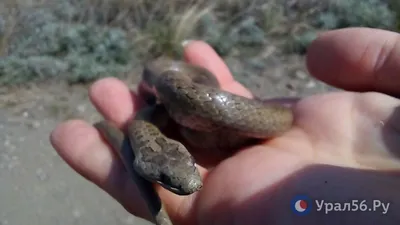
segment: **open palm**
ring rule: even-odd
[[[190,196],[177,196],[159,187],[157,189],[173,221],[177,224],[303,224],[318,223],[328,224],[322,214],[315,211],[311,212],[315,216],[301,217],[292,211],[292,200],[299,194],[308,196],[312,199],[329,199],[336,201],[350,198],[366,198],[375,190],[382,190],[386,193],[395,192],[400,182],[396,173],[380,173],[374,171],[397,171],[400,167],[400,138],[399,140],[400,116],[396,114],[400,101],[390,96],[399,93],[400,76],[395,73],[399,70],[400,58],[394,59],[400,52],[399,48],[396,55],[387,49],[396,47],[397,34],[371,29],[347,29],[326,33],[313,43],[308,54],[308,67],[313,75],[340,87],[357,91],[377,91],[368,93],[348,92],[339,92],[313,96],[292,102],[295,118],[295,122],[293,128],[280,137],[267,141],[261,145],[245,149],[226,159],[211,170],[201,169],[204,179],[204,186],[201,191]],[[54,147],[67,163],[79,173],[110,194],[134,215],[149,219],[149,215],[135,185],[130,179],[118,157],[101,138],[96,129],[91,125],[79,120],[71,120],[59,125],[52,133],[51,140]],[[140,106],[140,97],[130,91],[126,85],[114,78],[107,78],[96,82],[89,91],[93,103],[105,118],[112,121],[122,128]],[[205,67],[215,74],[225,90],[250,97],[250,93],[233,79],[224,63],[208,45],[202,42],[192,41],[185,48],[185,58],[188,62]],[[348,36],[358,37],[356,47],[354,43],[344,42]],[[378,186],[388,179],[396,181],[390,186]],[[362,184],[369,184],[370,189],[360,188]],[[370,169],[373,173],[358,169]],[[389,79],[390,75],[398,75]],[[352,45],[352,51],[347,50]]]

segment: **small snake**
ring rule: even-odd
[[[280,135],[291,127],[293,122],[293,115],[291,109],[282,105],[264,102],[259,100],[242,97],[220,89],[218,81],[214,75],[204,68],[179,61],[170,60],[165,58],[159,58],[145,64],[142,76],[144,90],[143,94],[148,106],[138,111],[134,118],[128,123],[126,139],[128,139],[133,156],[133,162],[125,162],[126,166],[146,181],[158,183],[168,190],[179,195],[189,195],[201,189],[203,184],[193,156],[185,147],[192,147],[209,151],[209,156],[223,157],[252,140],[261,140]],[[110,123],[102,120],[95,125],[113,146],[122,152],[123,133]],[[162,215],[153,214],[157,224],[170,224],[161,221],[166,220],[166,214],[160,205],[154,206],[154,196],[149,198],[147,193],[146,199],[152,211],[156,206]],[[142,195],[146,195],[147,190],[143,190]],[[182,139],[181,143],[173,139]],[[172,123],[175,129],[170,129]]]

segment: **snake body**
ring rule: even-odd
[[[204,68],[183,62],[161,58],[149,62],[145,64],[142,76],[143,85],[149,105],[140,110],[128,124],[127,133],[134,156],[133,168],[140,176],[151,182],[157,182],[167,189],[179,195],[188,195],[201,189],[202,185],[201,177],[196,167],[194,158],[186,147],[191,146],[207,149],[213,154],[210,148],[215,148],[215,153],[222,152],[229,152],[230,149],[239,147],[249,140],[270,138],[281,134],[289,129],[293,122],[293,115],[290,108],[278,104],[266,103],[259,100],[251,99],[240,96],[221,90],[218,81],[214,75]],[[173,133],[179,133],[184,140],[180,143],[166,134],[166,124],[171,123],[171,121],[177,125]],[[102,133],[109,133],[113,130],[103,126]]]

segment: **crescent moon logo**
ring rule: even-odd
[[[301,195],[302,196],[297,196],[293,199],[291,204],[293,212],[299,215],[304,215],[309,213],[311,208],[311,201],[307,196]]]

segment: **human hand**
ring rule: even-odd
[[[292,129],[281,136],[268,141],[261,145],[250,147],[221,162],[208,172],[205,168],[200,168],[204,181],[204,185],[201,191],[189,196],[177,196],[161,188],[157,190],[174,224],[287,224],[318,223],[329,224],[319,215],[300,217],[292,212],[290,202],[297,193],[304,193],[314,198],[328,199],[342,192],[346,198],[372,195],[368,191],[375,191],[372,184],[385,193],[393,193],[390,198],[394,197],[399,185],[399,179],[385,186],[381,185],[388,178],[392,178],[392,174],[384,173],[365,173],[358,170],[342,169],[333,166],[397,171],[400,167],[399,152],[400,141],[398,132],[400,124],[397,109],[400,101],[393,97],[399,94],[400,77],[396,77],[400,67],[400,39],[398,34],[378,30],[357,28],[327,32],[311,45],[307,58],[307,66],[312,74],[322,80],[348,90],[359,91],[377,91],[372,93],[341,92],[318,95],[302,99],[294,104],[295,123]],[[150,219],[136,186],[130,179],[118,157],[102,139],[98,132],[92,125],[80,120],[70,120],[59,125],[51,134],[51,142],[58,153],[73,169],[108,193],[124,206],[128,211],[137,216]],[[90,96],[93,103],[103,116],[122,128],[140,107],[140,97],[130,91],[126,85],[114,78],[105,78],[94,83],[90,89]],[[202,42],[195,41],[188,44],[185,49],[185,61],[205,67],[215,74],[224,89],[251,98],[251,93],[234,80],[223,62],[209,46]],[[369,185],[367,189],[354,188],[364,184]],[[338,184],[344,180],[345,184]]]

